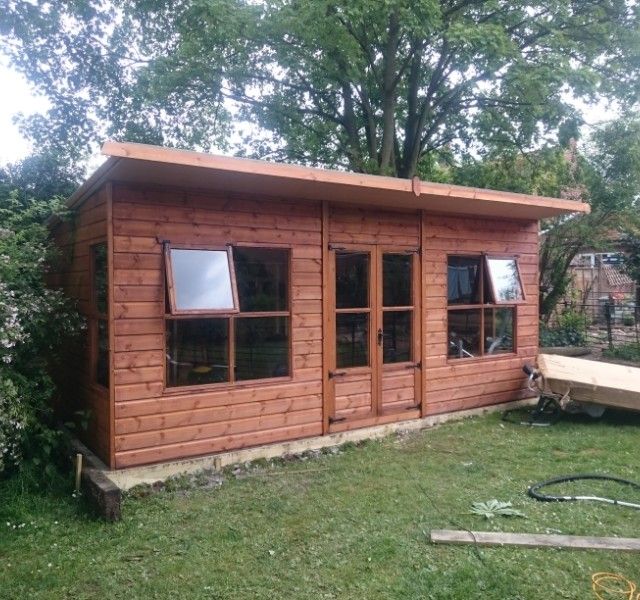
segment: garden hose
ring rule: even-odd
[[[553,478],[548,480],[536,483],[529,487],[527,492],[529,496],[539,501],[551,502],[555,501],[559,502],[570,501],[594,501],[633,508],[640,509],[640,504],[615,499],[596,496],[560,495],[551,495],[540,493],[541,489],[549,486],[572,481],[581,480],[592,480],[611,481],[633,487],[640,491],[640,484],[632,481],[617,477],[597,474],[578,474]]]
[[[541,396],[535,408],[529,412],[527,419],[517,418],[513,418],[511,414],[516,414],[521,409],[513,409],[503,412],[502,416],[502,420],[510,423],[528,426],[536,426],[541,427],[553,425],[561,418],[562,411],[553,397],[545,396]]]
[[[620,574],[603,572],[592,574],[592,589],[596,597],[601,600],[613,598],[623,598],[627,600],[640,600],[640,593],[637,597],[634,595],[637,588],[636,584]]]

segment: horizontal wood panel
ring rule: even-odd
[[[257,432],[305,424],[321,423],[322,413],[320,408],[267,415],[250,418],[218,422],[209,422],[201,425],[189,426],[123,435],[115,435],[116,451],[122,451],[166,445],[245,433]]]
[[[160,415],[120,419],[116,423],[116,434],[122,434],[166,429],[193,425],[228,421],[274,414],[321,408],[323,397],[319,394],[308,396],[270,400],[233,405],[177,412]]]
[[[231,435],[205,440],[199,440],[137,450],[116,453],[116,467],[121,468],[207,454],[283,441],[303,438],[322,434],[322,423],[318,422],[257,432],[253,432]]]
[[[197,409],[241,403],[256,402],[273,399],[291,398],[298,396],[307,396],[322,393],[321,380],[314,381],[271,384],[256,386],[226,388],[214,391],[186,392],[182,394],[174,394],[163,396],[159,394],[153,397],[132,401],[116,402],[115,409],[116,419],[131,417]]]

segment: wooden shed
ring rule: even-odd
[[[118,469],[425,417],[528,397],[520,367],[538,353],[538,219],[590,209],[586,204],[549,198],[256,161],[135,144],[107,142],[102,149],[108,159],[68,200],[75,218],[52,225],[54,238],[63,252],[51,282],[77,301],[88,322],[86,341],[68,353],[63,381],[62,406],[68,412],[90,410],[90,423],[85,442],[112,468]]]

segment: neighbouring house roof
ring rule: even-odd
[[[632,285],[635,283],[633,279],[613,266],[609,265],[604,265],[602,268],[603,272],[605,275],[607,282],[610,287],[624,287]]]
[[[421,181],[417,178],[411,180],[315,168],[256,160],[215,155],[133,143],[106,142],[101,150],[108,158],[69,199],[69,207],[77,206],[106,181],[153,184],[231,191],[241,193],[256,193],[280,197],[316,200],[329,200],[333,203],[350,203],[385,208],[422,209],[439,213],[484,216],[496,218],[538,219],[573,213],[589,213],[589,204],[574,201]]]

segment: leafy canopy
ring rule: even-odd
[[[550,0],[546,1],[462,0],[75,0],[66,2],[9,0],[7,12],[0,21],[1,49],[53,103],[48,116],[23,120],[23,126],[43,145],[76,158],[103,136],[195,148],[228,147],[232,136],[237,150],[276,159],[410,177],[439,150],[497,147],[530,148],[577,118],[566,98],[609,97],[627,106],[638,100],[638,4],[632,0]],[[239,119],[256,126],[244,137],[230,135]]]

